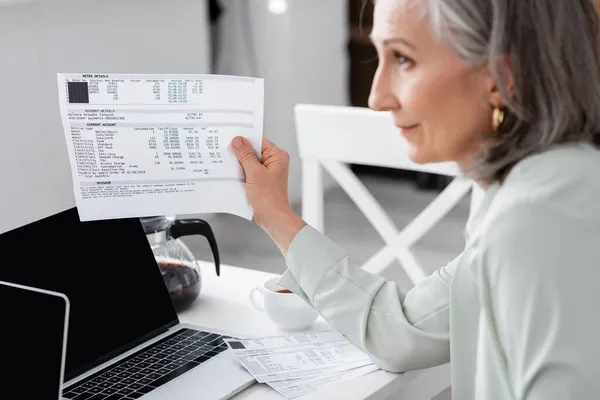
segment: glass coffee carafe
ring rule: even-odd
[[[144,230],[174,305],[178,311],[188,307],[198,296],[202,287],[201,271],[195,257],[190,250],[180,238],[189,235],[200,235],[206,237],[211,249],[217,275],[220,275],[220,259],[215,237],[210,226],[206,221],[199,219],[177,219],[173,216],[157,216],[140,218]]]

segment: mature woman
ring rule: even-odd
[[[287,198],[288,155],[265,139],[260,163],[245,139],[236,137],[231,144],[247,176],[247,196],[253,207],[256,221],[274,240],[286,257],[288,269],[280,282],[310,303],[333,327],[371,355],[374,361],[385,370],[402,371],[433,366],[451,361],[453,397],[458,400],[479,399],[600,399],[600,312],[600,150],[600,109],[599,20],[593,0],[376,0],[372,39],[380,58],[372,89],[370,108],[390,112],[410,147],[409,158],[418,163],[453,161],[487,192],[477,214],[468,222],[466,246],[462,254],[403,295],[396,284],[353,266],[344,251],[294,215]]]

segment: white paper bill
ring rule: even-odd
[[[296,398],[330,385],[343,383],[349,380],[357,378],[379,369],[375,364],[365,366],[326,375],[319,375],[310,379],[295,379],[280,381],[268,382],[269,385],[283,396],[289,399]]]
[[[246,199],[243,171],[230,148],[231,139],[238,135],[246,137],[259,156],[262,143],[264,92],[262,79],[219,75],[58,74],[58,85],[60,110],[70,162],[76,202],[81,220],[88,220],[167,215],[224,212],[250,219],[253,213]]]
[[[281,337],[272,337],[256,339],[230,340],[225,340],[236,358],[254,377],[259,383],[272,382],[293,379],[313,377],[317,375],[335,373],[367,365],[373,364],[372,360],[366,354],[337,333],[327,331],[310,334],[294,334]]]
[[[284,335],[277,335],[262,337],[235,339],[228,339],[229,342],[237,342],[242,345],[239,349],[247,350],[268,349],[272,349],[284,347],[299,346],[304,346],[308,344],[319,344],[337,342],[347,342],[347,339],[341,334],[333,330],[324,330],[326,331],[309,332],[296,332]]]

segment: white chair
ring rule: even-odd
[[[357,107],[299,104],[294,108],[297,138],[302,167],[302,216],[305,221],[324,233],[324,184],[323,169],[327,171],[356,204],[385,242],[385,246],[362,265],[363,269],[379,274],[397,258],[414,286],[427,275],[409,249],[431,229],[467,194],[471,193],[470,213],[474,213],[484,193],[471,181],[459,176],[458,168],[453,164],[446,163],[442,164],[416,165],[407,156],[407,144],[394,125],[390,114]],[[399,230],[382,207],[347,164],[368,165],[434,173],[454,177],[451,183],[404,228]],[[430,399],[450,386],[450,368],[448,364],[425,370],[411,385],[401,388],[390,396],[399,399]]]
[[[422,280],[427,275],[409,249],[442,219],[463,197],[471,192],[471,214],[475,211],[483,192],[471,181],[460,176],[458,168],[452,163],[420,165],[413,163],[407,156],[407,143],[393,123],[391,116],[388,112],[376,112],[363,107],[299,104],[294,107],[298,146],[302,167],[302,218],[316,229],[324,233],[323,197],[324,191],[323,169],[327,171],[344,190],[366,217],[385,242],[385,246],[362,265],[365,270],[379,274],[397,258],[413,285]],[[396,227],[386,212],[347,164],[368,165],[434,173],[454,177],[453,181],[413,220],[401,230]]]

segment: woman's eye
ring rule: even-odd
[[[393,54],[394,59],[402,65],[407,65],[411,63],[413,61],[411,60],[399,52],[398,51],[394,51]]]

